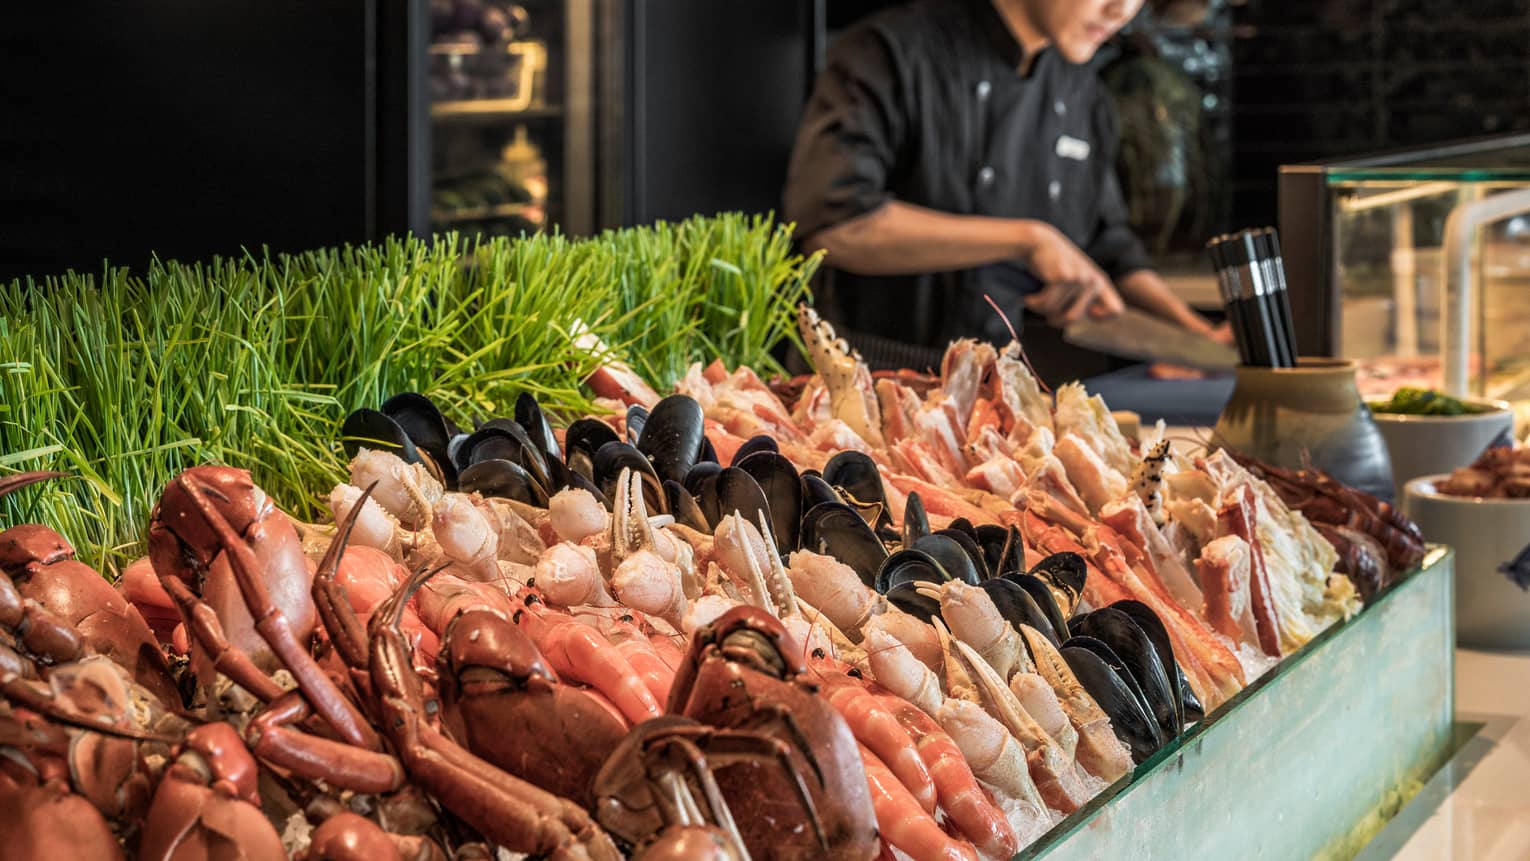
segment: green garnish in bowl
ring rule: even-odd
[[[1432,389],[1423,389],[1411,387],[1402,387],[1397,390],[1390,400],[1370,403],[1370,409],[1376,413],[1419,415],[1450,416],[1481,414],[1491,410],[1487,407],[1470,404]]]

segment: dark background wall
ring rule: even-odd
[[[1232,219],[1238,225],[1272,220],[1275,212],[1275,175],[1280,165],[1433,143],[1530,128],[1530,0],[1252,0],[1228,7],[1228,33],[1232,59]]]

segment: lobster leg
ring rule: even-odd
[[[203,488],[182,476],[182,485],[218,538],[228,556],[230,567],[259,633],[297,681],[298,685],[315,709],[344,740],[354,745],[374,750],[381,746],[378,737],[356,707],[320,667],[296,636],[284,615],[272,600],[261,576],[258,560],[247,542],[255,540],[263,524],[251,525],[249,538],[239,535],[205,496]]]
[[[227,677],[264,703],[268,703],[285,693],[278,684],[257,667],[245,653],[231,646],[214,611],[177,577],[161,578],[161,584],[179,608],[190,638],[195,641],[210,658],[216,671]]]
[[[353,669],[362,670],[368,666],[368,647],[366,631],[354,611],[341,584],[337,581],[336,576],[354,524],[376,485],[374,481],[363,492],[339,527],[316,571],[312,591],[315,606],[325,630],[344,663]]]
[[[404,783],[404,773],[397,759],[385,753],[361,749],[342,742],[311,735],[291,728],[309,717],[313,710],[299,692],[291,691],[277,698],[251,720],[246,732],[246,740],[252,753],[261,760],[291,771],[307,779],[321,779],[338,788],[373,794],[397,790]]]

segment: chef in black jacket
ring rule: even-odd
[[[1059,326],[1083,316],[1112,317],[1128,302],[1199,334],[1226,337],[1168,290],[1128,226],[1124,201],[1114,170],[1117,124],[1109,96],[1087,64],[1102,44],[1136,14],[1144,0],[915,0],[860,21],[835,41],[811,96],[794,145],[783,208],[808,250],[825,249],[828,281],[819,288],[818,305],[875,367],[937,367],[942,348],[953,338],[977,335],[1001,344],[1010,338],[1004,322],[983,297],[990,296],[1017,327],[1022,307]]]

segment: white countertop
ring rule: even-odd
[[[1530,770],[1530,654],[1498,654],[1458,648],[1456,655],[1456,707],[1458,723],[1481,726],[1453,758],[1358,857],[1358,861],[1420,861],[1530,858]]]

